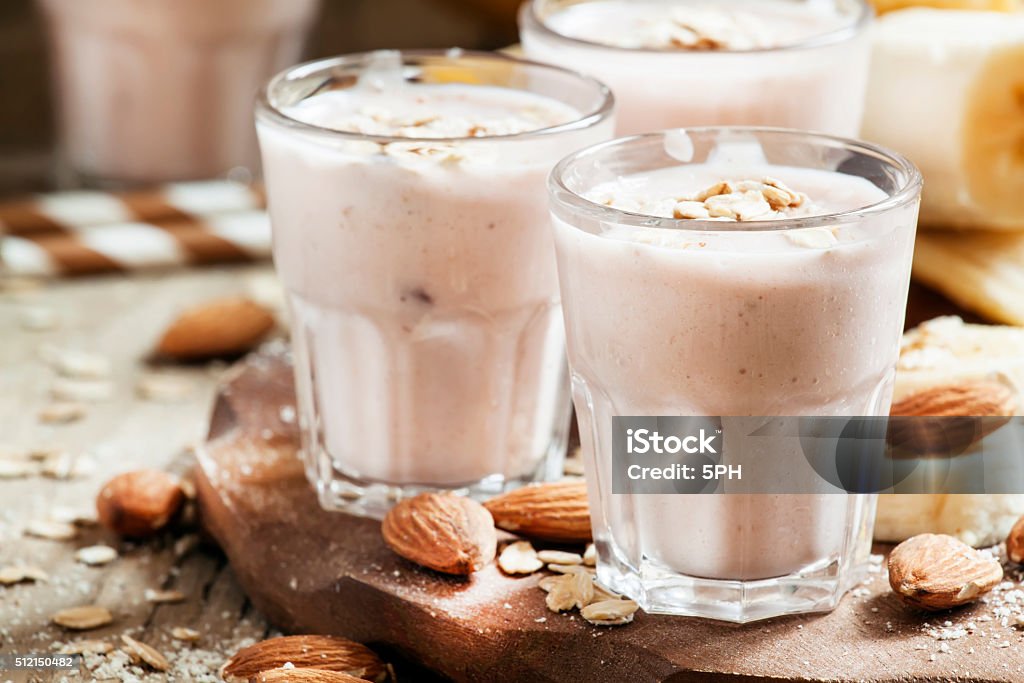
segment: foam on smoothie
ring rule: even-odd
[[[570,122],[580,117],[580,112],[562,102],[530,92],[497,86],[437,82],[407,82],[395,53],[383,52],[371,57],[374,63],[353,87],[331,90],[312,96],[284,109],[284,113],[297,120],[329,129],[375,136],[422,138],[450,138],[504,136],[535,131]],[[425,77],[431,77],[425,66]]]
[[[842,213],[870,206],[886,199],[886,193],[865,178],[820,170],[761,164],[710,164],[672,167],[646,173],[624,176],[595,186],[586,196],[591,201],[632,213],[661,218],[686,218],[726,223],[744,222],[750,220],[783,222],[777,225],[725,239],[731,249],[737,239],[743,239],[745,250],[803,247],[826,247],[843,242],[852,242],[871,236],[874,229],[869,222],[838,223],[824,227],[787,230],[785,221]],[[612,225],[603,233],[603,237],[673,248],[709,248],[707,235],[689,233],[684,222],[679,224],[679,230],[660,230],[624,225]],[[800,199],[794,206],[778,206],[763,202],[763,211],[737,217],[729,215],[730,209],[727,198],[757,196],[758,186],[766,190],[778,190],[799,195]],[[741,226],[720,225],[713,228],[729,231]],[[725,209],[715,215],[716,202]],[[813,240],[813,235],[825,236],[824,240]]]

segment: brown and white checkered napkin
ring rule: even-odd
[[[260,189],[226,180],[166,185],[155,190],[118,193],[79,191],[35,196],[25,200],[0,203],[0,260],[7,272],[15,275],[62,276],[169,266],[261,260],[270,254],[270,227]]]

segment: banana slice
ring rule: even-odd
[[[900,150],[919,166],[926,180],[920,219],[925,226],[1024,230],[1024,102],[1024,12],[1012,13],[957,11],[917,8],[886,14],[877,21],[862,137]]]
[[[895,396],[897,400],[931,386],[1000,373],[1019,388],[1024,388],[1024,328],[1015,327],[966,324],[958,317],[940,317],[922,324],[904,335],[896,377]],[[1000,542],[1024,511],[1024,495],[880,495],[876,516],[875,541],[898,542],[920,533],[944,533],[952,535],[973,546],[981,547]]]
[[[964,10],[1009,12],[1017,9],[1017,0],[871,0],[878,14],[915,7],[928,7],[949,10]]]
[[[1024,327],[970,324],[955,316],[944,316],[927,321],[903,335],[895,383],[894,400],[900,400],[908,395],[936,385],[984,377],[1000,373],[1024,392]]]
[[[996,322],[1024,325],[1024,233],[998,232],[931,232],[918,233],[914,254],[913,273],[915,278],[941,292],[961,306]],[[1020,189],[1021,202],[1024,203],[1024,188]],[[1024,167],[1015,173],[1024,174]]]

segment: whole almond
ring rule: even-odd
[[[981,379],[930,387],[906,397],[892,405],[890,414],[894,416],[936,416],[1010,417],[1015,414],[1017,407],[1014,392],[1007,386],[997,380]]]
[[[281,668],[264,672],[250,679],[250,683],[365,683],[365,679],[355,677],[345,673],[315,669]]]
[[[177,478],[165,472],[156,470],[138,470],[119,475],[110,480],[101,490],[97,498],[97,511],[100,522],[108,529],[123,536],[138,538],[151,536],[163,529],[172,520],[184,501],[184,494]]]
[[[911,606],[930,611],[938,611],[970,603],[996,586],[1003,578],[1002,567],[997,560],[948,535],[922,534],[900,543],[888,556],[889,584],[900,600]]]
[[[1012,527],[1007,537],[1005,542],[1008,559],[1019,564],[1024,562],[1024,517],[1021,517]]]
[[[497,539],[491,514],[481,505],[472,499],[450,493],[424,493],[399,502],[386,515],[382,524],[382,533],[385,541],[392,550],[403,557],[422,566],[448,574],[467,575],[481,568],[493,560],[496,553]]]
[[[297,635],[280,637],[262,641],[240,650],[222,667],[221,676],[228,683],[246,683],[251,679],[263,673],[282,668],[287,664],[294,666],[290,671],[314,669],[344,673],[362,679],[383,683],[387,678],[387,667],[371,650],[356,642],[340,637],[312,635]]]
[[[1017,410],[1016,394],[1000,381],[983,379],[936,386],[915,393],[893,404],[890,411],[891,416],[899,418],[903,417],[915,419],[890,421],[887,437],[894,457],[947,457],[957,455],[1007,423]]]
[[[591,540],[591,529],[586,487],[585,482],[573,481],[529,485],[498,496],[483,503],[491,513],[497,526],[502,529],[529,537],[554,542],[585,542]]]
[[[244,297],[231,297],[208,302],[185,311],[167,328],[157,346],[157,354],[178,360],[200,360],[221,357],[237,356],[254,348],[275,326],[274,314],[262,305]]]

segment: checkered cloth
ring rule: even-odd
[[[120,193],[81,191],[46,194],[0,204],[0,262],[11,275],[66,276],[196,264],[256,261],[270,256],[270,228],[261,189],[225,180],[167,185],[154,190]]]

